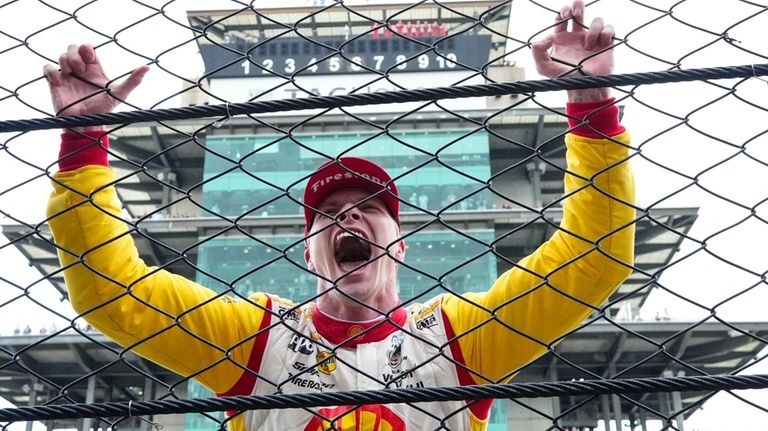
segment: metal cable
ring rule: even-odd
[[[469,400],[496,398],[537,398],[568,395],[588,395],[752,389],[768,389],[768,375],[720,375],[716,376],[696,376],[554,382],[486,385],[454,387],[313,393],[242,396],[184,400],[167,400],[56,405],[0,409],[0,422],[64,419],[95,417],[136,416],[181,413],[298,408],[340,405],[385,404],[408,402],[419,403],[423,402]]]
[[[49,280],[63,290],[62,268],[38,265],[42,278],[30,282],[17,279],[14,271],[3,271],[0,281],[16,292],[10,300],[0,297],[0,307],[10,311],[31,301],[57,325],[28,331],[0,347],[0,373],[18,384],[2,396],[17,405],[46,404],[0,411],[0,429],[4,415],[18,410],[32,419],[101,417],[81,425],[86,428],[147,427],[140,414],[192,412],[185,427],[212,425],[224,430],[229,421],[215,411],[298,407],[335,425],[339,421],[314,406],[346,404],[403,402],[432,422],[423,429],[449,429],[448,420],[463,409],[435,416],[422,401],[508,398],[557,430],[575,427],[599,407],[600,394],[613,393],[633,427],[641,417],[668,422],[693,412],[720,390],[765,387],[765,375],[740,375],[766,358],[753,355],[767,345],[765,329],[728,321],[729,312],[764,287],[767,273],[721,248],[722,240],[747,229],[752,239],[768,224],[762,212],[767,197],[757,187],[750,197],[710,180],[713,171],[732,168],[743,158],[768,168],[760,149],[764,125],[742,126],[734,118],[767,112],[750,86],[768,72],[765,65],[690,70],[690,65],[762,63],[768,59],[752,50],[740,27],[765,18],[766,6],[739,0],[716,5],[740,17],[737,21],[708,26],[682,2],[666,9],[631,0],[633,23],[617,45],[669,72],[519,82],[490,73],[514,64],[551,26],[534,33],[495,25],[493,15],[506,13],[512,0],[498,1],[488,10],[469,13],[439,2],[417,2],[374,18],[354,3],[330,2],[288,21],[237,1],[222,15],[175,19],[174,0],[158,8],[134,0],[140,19],[89,27],[88,14],[109,2],[93,1],[75,8],[39,3],[57,14],[31,33],[17,38],[11,28],[0,31],[13,45],[0,51],[6,64],[15,64],[17,54],[55,64],[41,40],[72,33],[68,26],[84,28],[105,39],[97,49],[119,49],[184,85],[157,93],[157,98],[126,113],[0,122],[0,131],[20,131],[158,120],[145,135],[141,128],[112,129],[118,193],[129,215],[129,234],[139,241],[144,257],[158,270],[178,271],[217,291],[213,297],[174,315],[143,299],[127,284],[81,259],[74,263],[125,288],[125,300],[138,301],[169,323],[158,331],[181,331],[188,340],[218,351],[221,355],[181,378],[133,355],[134,349],[154,341],[159,333],[148,333],[134,343],[117,347],[81,321],[108,301],[73,319],[37,297]],[[490,317],[447,341],[451,345],[472,332],[497,323],[495,311],[459,295],[493,281],[480,278],[513,267],[529,252],[517,242],[533,247],[560,229],[562,178],[566,173],[562,105],[548,105],[535,92],[620,85],[617,105],[631,107],[634,122],[638,108],[653,116],[636,133],[630,158],[653,165],[668,182],[649,205],[638,209],[636,261],[632,279],[600,308],[586,322],[549,343],[503,323],[512,334],[547,348],[546,356],[511,370],[504,377],[533,375],[562,382],[207,399],[186,385],[227,361],[248,376],[260,372],[232,359],[234,349],[280,326],[282,313],[297,313],[320,296],[312,282],[324,278],[304,266],[300,231],[279,240],[260,226],[260,217],[294,215],[303,208],[297,197],[306,177],[282,183],[270,174],[281,169],[307,171],[314,162],[367,151],[379,138],[393,149],[398,185],[430,170],[456,179],[400,191],[404,210],[416,214],[402,238],[415,247],[401,266],[403,303],[422,303],[439,294],[454,294]],[[290,297],[296,303],[272,316],[272,324],[227,347],[186,328],[186,317],[217,300],[248,302],[256,286],[271,293],[270,278],[294,282]],[[11,183],[0,194],[0,217],[14,222],[17,234],[0,246],[0,252],[34,246],[50,255],[70,252],[52,237],[38,217],[19,213],[34,181],[54,180],[53,167],[26,154],[25,135],[19,134],[0,144],[2,161],[29,169],[29,175],[10,175]],[[630,310],[654,289],[700,311],[692,322],[661,322],[657,330],[615,312],[626,303]],[[686,270],[703,255],[715,263],[707,269],[719,273],[718,263],[750,280],[734,276],[713,305],[662,274]],[[694,191],[745,213],[712,230],[688,231],[697,217],[658,207]],[[311,80],[319,68],[326,71],[335,59],[344,71],[370,74],[346,96],[320,97]],[[31,74],[16,82],[8,76],[0,85],[0,100],[48,117],[48,103],[38,104],[33,87],[46,85],[38,75]],[[400,21],[426,5],[437,11],[451,31],[425,40],[399,27]],[[228,56],[193,79],[175,55],[187,44],[214,48]],[[425,85],[444,87],[406,91],[398,73],[415,71],[422,56],[446,64],[445,78]],[[70,348],[81,365],[64,378],[44,359],[49,345],[70,336],[78,338]],[[476,61],[451,54],[453,41],[478,33],[494,35],[489,54]],[[251,69],[241,75],[265,83],[241,98],[209,88],[210,81],[241,74],[240,66]],[[208,218],[193,239],[171,240],[149,220],[167,218],[177,227],[189,216]],[[683,105],[640,84],[689,81],[701,92]],[[275,393],[317,373],[321,363],[294,363],[289,379],[258,375]],[[343,41],[317,35],[316,24],[341,11],[356,23]],[[501,381],[503,377],[488,376],[447,356],[446,345],[432,345],[437,353],[410,368],[412,372],[444,360],[480,381]],[[680,34],[680,44],[646,45],[645,34],[659,34],[658,21],[673,21],[702,41]],[[378,62],[360,61],[360,44],[391,36],[391,52],[404,55]],[[394,381],[358,368],[337,355],[349,339],[336,346],[322,344],[330,357],[382,388],[395,387]],[[581,337],[604,342],[607,349],[588,361],[558,342],[567,337],[576,345]],[[295,42],[313,53],[289,69],[267,58]],[[541,188],[540,199],[527,200],[505,186],[511,179],[535,176]],[[241,33],[220,33],[243,15],[251,15],[263,32],[255,39],[240,39]],[[706,163],[668,158],[674,133],[681,133],[673,143],[693,142]],[[167,26],[184,29],[151,49],[130,41],[133,30],[168,35]],[[522,93],[527,97],[489,101],[476,111],[441,100]],[[181,109],[151,110],[170,99],[199,92],[203,99],[194,103],[222,103]],[[445,263],[421,260],[441,238],[465,251],[445,253]],[[700,57],[721,46],[750,56],[702,63]],[[534,20],[536,8],[557,14],[537,1],[515,2],[516,16]],[[91,380],[116,402],[83,405]],[[541,122],[535,131],[511,124],[526,117],[511,111],[531,107]],[[560,412],[536,408],[522,398],[559,397]],[[313,144],[309,137],[337,130],[349,142]],[[341,106],[371,105],[419,101],[396,109],[347,110]],[[458,152],[474,144],[473,134],[487,135],[488,152]],[[661,400],[663,392],[692,390],[679,406]],[[620,380],[632,376],[656,376],[669,371],[704,377]],[[433,145],[421,145],[414,132],[457,128],[431,137]],[[161,202],[136,200],[136,187],[164,196]],[[497,207],[522,216],[508,224],[489,212]],[[609,339],[587,334],[603,323],[615,327]],[[537,287],[507,302],[512,303],[551,286],[549,273]],[[280,94],[308,97],[225,105],[226,100],[280,99]],[[711,111],[725,117],[729,133],[712,127]],[[206,169],[202,178],[185,174],[201,158]],[[244,115],[315,108],[293,116]],[[240,134],[264,137],[232,145],[228,136]],[[241,120],[205,135],[231,115],[242,115]],[[193,125],[158,121],[210,117]],[[121,369],[137,376],[137,380],[110,377]],[[110,238],[83,252],[85,257],[116,239]],[[378,310],[384,324],[392,321],[393,310]],[[709,339],[709,324],[728,332]],[[219,193],[216,188],[231,180],[241,184]],[[663,259],[651,258],[669,246],[676,250]],[[487,224],[479,233],[472,223],[482,215]],[[149,136],[157,142],[145,154],[142,142]],[[736,394],[730,395],[764,412],[768,410]],[[494,83],[496,78],[509,84],[459,86],[471,82]],[[589,253],[604,253],[603,241],[597,241]],[[407,335],[429,345],[431,341],[410,330]],[[13,15],[11,2],[0,6],[6,15]],[[20,383],[29,383],[33,393],[18,391]],[[450,71],[462,71],[460,82],[451,78]],[[712,211],[711,203],[702,203],[702,213]],[[494,169],[472,171],[480,163]],[[744,178],[763,177],[745,170]],[[228,268],[216,264],[225,256]]]
[[[228,117],[236,115],[369,105],[416,102],[449,99],[517,94],[554,91],[679,82],[752,77],[768,75],[768,64],[676,70],[597,76],[591,76],[473,85],[368,93],[359,93],[334,96],[313,97],[190,107],[95,114],[69,117],[54,117],[0,122],[0,132],[16,132],[60,128],[70,128],[114,124],[126,124],[143,122],[177,120],[207,117]]]

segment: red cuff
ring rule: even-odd
[[[69,171],[77,169],[84,166],[92,165],[109,166],[108,159],[109,138],[107,132],[102,130],[97,131],[69,132],[62,133],[61,138],[61,144],[58,163],[60,171]]]
[[[569,117],[568,122],[570,128],[570,132],[581,137],[596,138],[603,138],[618,135],[626,131],[619,121],[619,108],[614,103],[616,98],[610,98],[596,102],[577,102],[568,103],[566,107],[566,113]]]

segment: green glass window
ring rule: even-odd
[[[434,211],[444,208],[455,210],[482,210],[488,208],[492,198],[484,187],[490,176],[488,136],[486,131],[455,130],[451,131],[400,132],[378,135],[369,133],[275,136],[212,136],[207,139],[204,171],[203,204],[211,212],[228,216],[260,216],[300,214],[304,210],[296,201],[301,201],[306,180],[319,165],[338,156],[347,155],[363,157],[380,164],[395,178],[401,197],[405,202],[401,211],[416,211],[420,209]]]
[[[299,302],[315,297],[317,288],[317,278],[305,268],[303,236],[277,236],[267,238],[219,238],[206,241],[200,246],[197,263],[203,271],[198,272],[198,282],[217,291],[232,289],[244,296],[257,292],[266,292]],[[404,303],[414,298],[421,302],[449,290],[459,294],[469,291],[486,291],[497,278],[495,259],[486,245],[493,240],[493,230],[469,231],[467,237],[454,233],[417,233],[406,238],[406,265],[401,265],[398,276],[399,294]]]

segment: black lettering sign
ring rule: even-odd
[[[421,388],[425,387],[423,381],[414,381],[416,378],[415,374],[411,371],[407,371],[402,373],[382,373],[382,379],[385,383],[385,387],[390,388]]]
[[[416,328],[419,330],[424,330],[433,327],[437,325],[437,318],[434,313],[432,313],[419,320],[416,323]]]
[[[296,376],[289,372],[289,383],[290,383],[298,387],[306,388],[318,391],[322,391],[332,389],[336,385],[319,381],[315,379],[307,378],[300,375]]]
[[[313,344],[311,340],[295,333],[292,337],[288,347],[293,351],[307,355],[314,353],[314,348]]]
[[[254,50],[251,46],[234,43],[203,45],[199,48],[205,65],[206,75],[210,78],[258,77],[291,76],[297,74],[304,76],[328,74],[416,72],[450,70],[465,70],[462,66],[479,69],[488,62],[491,49],[491,35],[459,34],[443,39],[427,37],[424,41],[428,46],[434,44],[436,49],[424,49],[425,45],[399,38],[361,39],[354,44],[335,37],[322,36],[313,38],[313,42],[297,38],[280,38],[277,42],[267,41]],[[296,44],[297,50],[283,49]]]
[[[282,320],[283,319],[298,321],[299,319],[299,313],[297,309],[293,308],[279,307],[278,310],[278,314]]]

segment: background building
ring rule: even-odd
[[[408,264],[400,270],[399,291],[404,301],[422,302],[439,293],[486,290],[496,277],[551,236],[560,220],[566,122],[561,107],[540,107],[520,95],[222,118],[213,126],[205,120],[125,126],[112,134],[112,147],[124,156],[111,162],[124,180],[117,186],[128,217],[137,224],[137,245],[149,264],[164,267],[234,296],[262,290],[302,302],[315,296],[316,278],[305,268],[303,256],[303,209],[299,203],[306,180],[317,165],[343,154],[365,156],[384,166],[396,179],[403,201],[401,218],[407,246]],[[356,14],[342,8],[277,8],[255,12],[215,11],[191,12],[188,17],[206,66],[206,75],[183,86],[186,105],[305,97],[521,79],[524,73],[504,56],[511,4],[472,0],[445,8],[432,4],[398,4],[355,7]],[[516,381],[560,380],[603,377],[655,376],[695,369],[713,373],[730,371],[749,360],[762,346],[752,338],[715,323],[695,326],[669,321],[637,322],[638,312],[655,282],[697,217],[694,207],[659,210],[637,222],[636,273],[610,298],[606,315],[622,327],[602,322],[579,329],[550,353],[522,371]],[[14,403],[41,403],[66,390],[68,399],[80,401],[207,396],[201,389],[132,355],[125,356],[99,334],[64,334],[43,342],[31,335],[1,340],[14,355],[14,365],[0,369],[0,385]],[[595,427],[598,419],[629,418],[640,423],[647,413],[639,402],[659,412],[671,412],[700,400],[705,394],[658,396],[643,397],[561,398],[519,402],[497,401],[489,430],[546,429],[556,421],[562,426]],[[7,225],[2,232],[66,295],[52,246],[24,225]],[[188,415],[185,420],[164,417],[163,424],[174,429],[216,429],[218,416]],[[768,327],[757,323],[740,326],[750,333],[766,335]],[[372,20],[388,20],[396,31],[378,29]],[[145,429],[149,424],[134,419],[133,426]],[[85,430],[94,423],[86,421],[76,424]],[[89,378],[80,378],[94,370],[101,370]],[[722,352],[723,342],[734,347]]]

